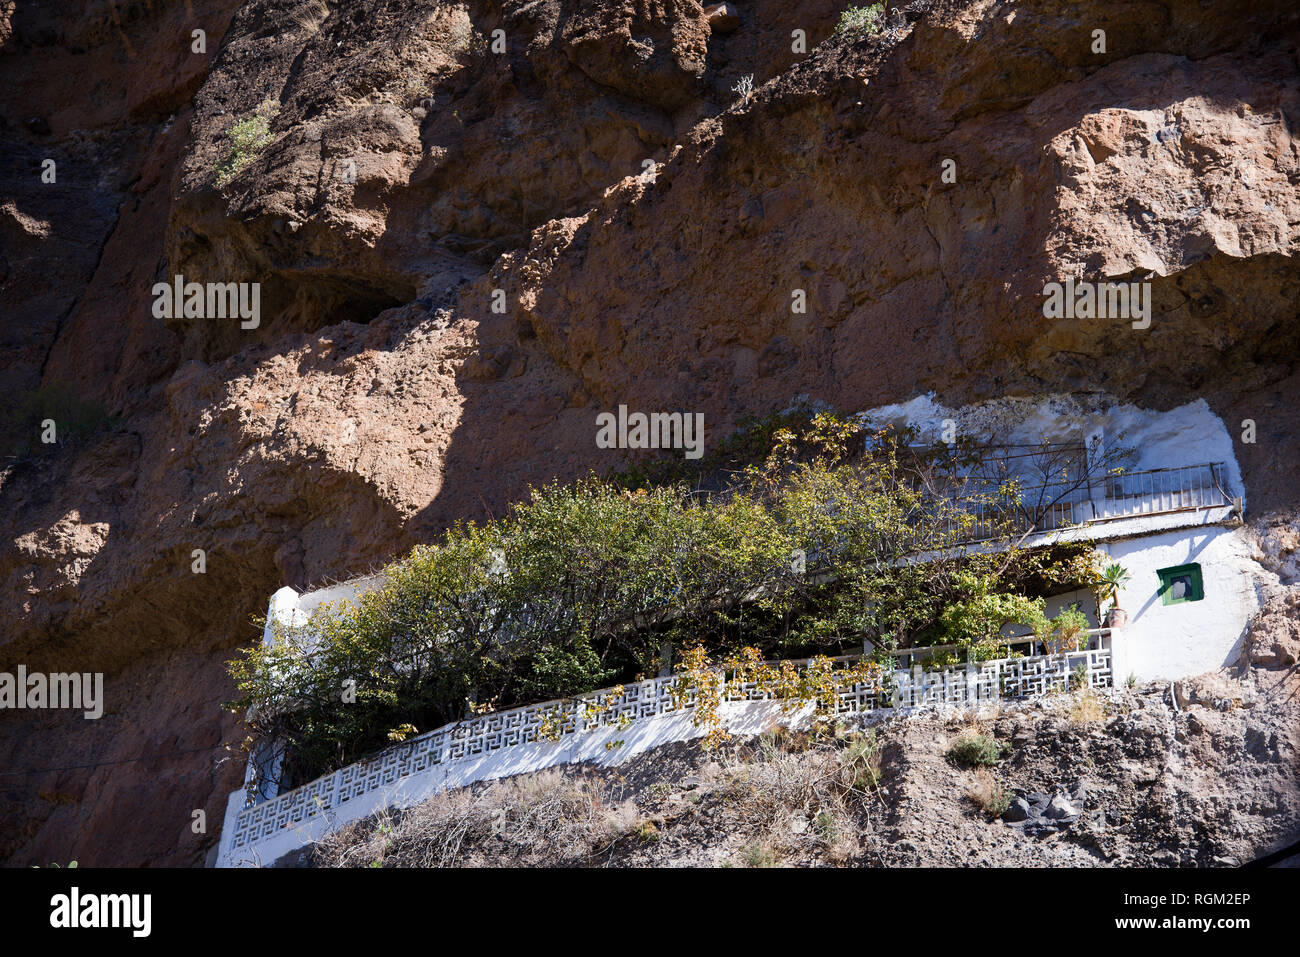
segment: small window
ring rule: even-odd
[[[1203,600],[1204,596],[1201,568],[1199,564],[1194,563],[1157,570],[1160,581],[1160,596],[1163,604],[1169,605]]]

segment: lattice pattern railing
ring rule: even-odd
[[[444,763],[522,745],[691,709],[695,706],[694,692],[674,696],[675,676],[635,683],[574,698],[489,714],[426,733],[272,799],[248,806],[237,813],[231,851],[246,849],[286,828],[290,828],[327,813],[348,820],[347,805],[357,798]],[[937,669],[885,672],[881,677],[840,690],[835,703],[837,715],[888,708],[919,708],[1043,694],[1067,688],[1080,667],[1093,687],[1112,685],[1111,650],[1095,649],[1058,656],[1036,656],[979,662]],[[767,700],[771,697],[751,684],[730,685],[727,696],[730,701]]]

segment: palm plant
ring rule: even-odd
[[[1098,584],[1104,588],[1108,593],[1114,607],[1118,608],[1118,592],[1131,578],[1130,572],[1118,563],[1110,563],[1100,572]]]
[[[1127,613],[1119,607],[1118,598],[1119,590],[1130,580],[1131,576],[1127,569],[1118,563],[1112,562],[1105,566],[1099,574],[1098,585],[1109,593],[1112,604],[1107,617],[1107,626],[1114,628],[1123,628],[1127,623]]]

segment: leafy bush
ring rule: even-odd
[[[235,123],[229,131],[229,150],[226,161],[217,168],[217,186],[223,187],[258,155],[274,138],[270,131],[270,122],[280,110],[278,102],[268,99],[259,105],[253,114]]]
[[[1003,746],[995,739],[990,736],[971,731],[962,734],[948,749],[946,756],[957,763],[967,767],[995,765],[1003,756]]]
[[[875,3],[865,7],[851,6],[843,11],[836,31],[840,33],[860,32],[872,34],[878,31],[883,23],[884,11],[884,3]]]
[[[782,425],[764,433],[768,453],[707,494],[683,482],[648,487],[592,476],[573,485],[546,485],[495,522],[456,524],[437,544],[418,547],[384,572],[382,586],[344,607],[326,609],[304,628],[278,628],[274,645],[255,648],[231,665],[241,697],[229,707],[250,710],[254,732],[289,744],[289,780],[307,780],[407,735],[465,717],[468,708],[487,710],[565,697],[657,672],[666,646],[698,653],[701,677],[713,654],[755,667],[759,658],[837,654],[860,647],[864,633],[885,648],[931,641],[957,626],[943,615],[954,602],[986,601],[985,620],[1001,607],[1019,608],[1027,600],[1007,597],[1023,574],[1016,547],[998,554],[967,554],[963,505],[927,495],[927,487],[955,487],[950,449],[926,459],[909,449],[907,434],[873,433],[869,456],[861,427],[826,413],[806,418],[802,432]],[[815,669],[803,674],[774,672],[763,679],[822,702],[842,675]],[[1034,575],[1044,574],[1042,560],[1024,561]],[[342,702],[342,690],[355,684],[355,700]],[[925,563],[906,559],[921,551]]]
[[[1075,605],[1071,605],[1053,618],[1048,618],[1041,612],[1030,622],[1036,638],[1045,645],[1049,654],[1062,654],[1082,649],[1087,643],[1087,633],[1090,623],[1086,615]]]
[[[1001,629],[1008,624],[1032,625],[1044,618],[1043,600],[993,590],[995,583],[989,579],[968,576],[964,583],[969,596],[949,605],[942,614],[943,642],[971,647],[975,661],[1007,656],[1007,646],[1001,638]]]

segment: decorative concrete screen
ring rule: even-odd
[[[674,696],[675,676],[640,682],[575,698],[493,713],[431,731],[274,798],[253,804],[245,789],[230,795],[217,866],[270,864],[284,854],[386,807],[406,807],[448,788],[582,760],[615,765],[651,747],[704,735],[691,718],[696,704],[694,691]],[[1111,651],[1108,647],[1053,656],[1028,656],[931,669],[916,667],[844,689],[837,695],[835,714],[973,704],[1003,698],[1034,696],[1068,688],[1073,675],[1083,675],[1091,687],[1112,685]],[[719,718],[733,732],[754,733],[774,723],[799,724],[811,718],[813,709],[775,700],[752,684],[731,685]]]

